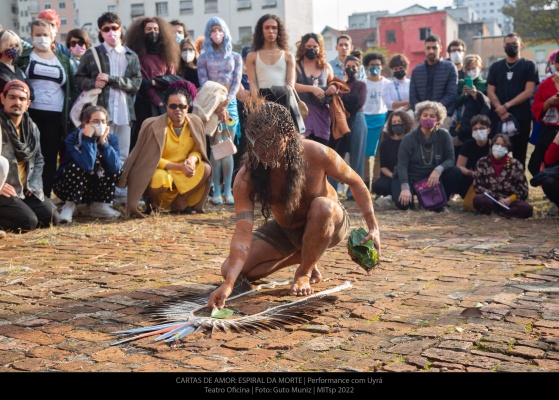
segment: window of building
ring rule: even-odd
[[[246,26],[244,27],[239,27],[239,39],[241,40],[247,38],[251,38],[252,34],[252,27],[250,26]]]
[[[58,8],[61,9],[65,9],[65,4],[66,6],[65,2],[59,2],[58,4]]]
[[[67,18],[63,17],[60,18],[61,24],[62,25],[67,25]]]
[[[193,0],[181,0],[179,6],[179,11],[181,15],[189,14],[193,14]]]
[[[60,34],[62,44],[63,43],[65,43],[66,42],[67,34]]]
[[[138,3],[136,4],[131,4],[131,16],[132,18],[142,16],[144,16],[144,5],[143,3],[139,4]]]
[[[188,33],[191,38],[192,38],[196,37],[194,35],[194,30],[188,30]]]
[[[109,5],[107,9],[109,11],[107,12],[116,13],[116,5]]]
[[[237,0],[237,9],[240,10],[244,10],[251,9],[252,5],[252,1],[250,0]]]
[[[166,2],[157,2],[156,5],[156,15],[159,16],[168,16],[168,3]]]
[[[262,0],[262,8],[273,8],[277,7],[277,0]]]
[[[396,43],[396,34],[395,30],[387,30],[386,33],[386,44],[391,44]]]
[[[218,4],[217,0],[205,0],[205,13],[217,13],[218,11]]]
[[[51,4],[49,3],[44,3],[44,9],[51,9]]]
[[[424,40],[429,36],[431,35],[431,28],[420,28],[420,32],[419,30],[420,36],[420,40]]]
[[[331,37],[323,37],[324,44],[324,48],[327,52],[328,51],[333,49],[333,38]]]

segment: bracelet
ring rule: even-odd
[[[508,110],[510,107],[509,103],[507,101],[503,106]]]

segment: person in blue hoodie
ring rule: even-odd
[[[120,217],[121,213],[112,208],[116,184],[120,179],[122,164],[119,153],[118,137],[110,132],[110,128],[107,121],[107,110],[100,106],[85,104],[80,116],[81,126],[67,136],[65,140],[66,150],[55,178],[53,189],[58,198],[65,202],[60,214],[60,222],[70,223],[77,204],[87,204],[89,208],[89,216],[97,218],[111,219]]]

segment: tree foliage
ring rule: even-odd
[[[504,6],[502,10],[504,15],[514,18],[515,31],[523,38],[524,37],[539,41],[547,41],[551,40],[559,43],[559,0],[516,0],[515,5]]]

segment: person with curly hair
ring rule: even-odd
[[[308,114],[304,119],[304,123],[306,128],[305,137],[319,142],[328,146],[331,132],[331,119],[329,106],[327,103],[328,96],[334,95],[338,90],[335,85],[327,85],[334,77],[331,65],[326,61],[325,56],[324,44],[322,35],[313,33],[308,33],[302,37],[297,44],[296,61],[296,72],[297,76],[296,80],[295,89],[300,95],[301,100],[306,103],[308,110]]]
[[[241,86],[242,76],[242,59],[239,53],[233,52],[232,39],[229,29],[225,21],[218,17],[211,17],[206,24],[204,34],[203,51],[198,60],[198,74],[201,88],[208,81],[216,82],[226,87],[228,92],[227,98],[215,111],[220,121],[226,124],[227,128],[220,132],[214,132],[213,139],[215,143],[225,139],[231,134],[238,145],[240,136],[239,119],[236,96]],[[234,205],[234,199],[232,189],[232,180],[234,169],[234,159],[231,155],[217,161],[211,153],[210,158],[213,170],[213,196],[209,201],[216,206],[224,203],[221,187],[221,181],[223,175],[223,193],[225,197],[225,204]]]
[[[179,64],[180,53],[173,28],[169,22],[159,17],[148,17],[135,20],[127,30],[124,40],[124,44],[138,55],[141,69],[142,82],[136,98],[134,107],[136,116],[136,120],[131,137],[130,150],[134,147],[143,121],[147,118],[160,115],[165,113],[165,108],[159,92],[166,89],[165,84],[155,81],[157,77],[176,74]]]
[[[350,186],[367,227],[368,233],[362,243],[372,240],[380,255],[380,232],[369,192],[359,175],[332,149],[312,140],[302,140],[286,108],[276,103],[250,97],[244,102],[247,113],[246,135],[247,139],[247,149],[234,184],[236,200],[235,206],[236,227],[231,240],[229,255],[220,268],[225,282],[210,295],[207,306],[222,308],[232,292],[235,281],[241,275],[252,281],[261,279],[281,269],[298,264],[289,295],[306,296],[314,292],[311,285],[320,281],[322,277],[317,265],[326,250],[339,244],[349,233],[349,214],[340,203],[335,188],[328,183],[327,176],[331,177]],[[266,222],[254,231],[255,207],[258,202]]]

